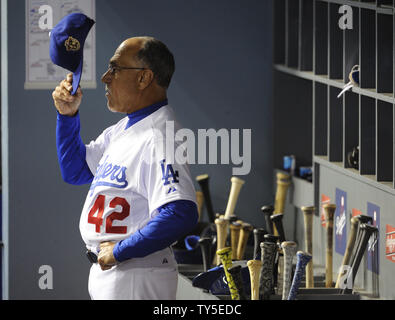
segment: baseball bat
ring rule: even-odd
[[[240,297],[236,286],[234,281],[232,277],[228,271],[228,269],[232,267],[232,257],[231,259],[232,250],[230,247],[226,247],[216,251],[217,255],[222,263],[226,278],[232,300],[240,300]]]
[[[225,213],[225,219],[229,219],[234,213],[234,212],[239,195],[241,188],[245,182],[245,181],[237,177],[232,177],[231,180],[231,188]]]
[[[209,187],[209,176],[208,174],[204,174],[196,177],[196,180],[200,186],[202,192],[204,197],[204,203],[206,207],[209,220],[213,224],[215,220],[215,216],[212,204],[210,192]]]
[[[358,271],[358,269],[360,264],[363,256],[365,253],[368,246],[369,240],[371,236],[375,233],[378,233],[378,228],[374,226],[367,224],[360,224],[359,227],[361,236],[360,238],[360,242],[357,249],[355,259],[351,268],[352,272],[352,283],[353,285]]]
[[[237,266],[232,266],[232,267],[228,269],[228,271],[232,277],[239,294],[240,300],[247,300],[244,288],[241,271],[242,267],[241,265],[235,265]]]
[[[270,216],[270,218],[276,229],[278,233],[280,243],[286,241],[285,238],[285,234],[282,221],[283,219],[283,215],[282,213],[278,213]]]
[[[237,222],[234,222],[230,224],[231,245],[232,251],[232,258],[233,260],[237,260],[237,252],[240,233],[242,226],[243,225]]]
[[[362,224],[368,224],[368,223],[372,224],[373,222],[373,217],[371,217],[367,215],[359,215],[355,217],[358,219],[358,224],[356,238],[354,248],[352,252],[349,265],[352,266],[354,263],[356,257],[356,253],[359,243],[360,245],[361,239],[361,234],[359,226]]]
[[[208,237],[204,237],[199,239],[199,243],[201,250],[202,254],[203,266],[204,273],[205,272],[211,268],[211,260],[212,262],[211,254],[212,238]]]
[[[262,265],[262,261],[260,260],[250,260],[247,262],[247,266],[249,270],[250,275],[251,291],[251,300],[259,300],[259,294],[260,276]]]
[[[261,258],[261,252],[260,243],[264,241],[264,237],[267,233],[267,231],[263,228],[256,228],[253,230],[254,238],[254,251],[253,260],[260,260]]]
[[[373,217],[371,217],[367,215],[362,215],[362,214],[355,217],[358,219],[359,223],[358,225],[363,224],[372,224],[373,222]],[[359,226],[357,229],[356,243],[359,243],[360,231]]]
[[[278,269],[280,253],[279,250],[276,250],[275,258],[274,263],[274,274],[273,274],[275,285],[279,286],[278,285],[277,283],[278,273]],[[276,236],[271,234],[267,234],[265,235],[264,236],[264,242],[271,242],[277,244],[278,247],[279,241],[279,236]]]
[[[309,253],[313,256],[313,246],[312,242],[313,236],[312,234],[313,230],[313,218],[315,210],[315,206],[303,206],[301,209],[304,215],[304,224],[305,246],[305,251]],[[306,267],[306,288],[314,288],[314,284],[313,263],[313,257]]]
[[[345,272],[344,271],[345,267],[350,265],[350,260],[355,244],[358,227],[359,221],[356,217],[352,217],[354,218],[351,218],[351,224],[349,237],[347,243],[346,249],[342,262],[338,275],[335,287],[339,289],[341,279],[343,278]]]
[[[287,193],[290,183],[290,176],[291,175],[279,172],[277,174],[277,187],[276,191],[274,209],[274,213],[282,213],[284,212],[285,204]],[[274,225],[273,230],[275,235],[278,235],[278,231]]]
[[[199,223],[202,215],[202,211],[204,202],[204,196],[202,191],[196,191],[197,206],[198,210],[198,219]]]
[[[325,285],[327,288],[332,287],[333,279],[332,281],[333,267],[333,229],[334,215],[336,208],[336,204],[324,204],[323,207],[325,211],[327,236],[326,241],[326,268]]]
[[[282,300],[287,300],[291,286],[292,276],[293,259],[295,255],[297,250],[297,246],[296,242],[290,241],[285,241],[287,242],[282,242],[281,246],[283,250],[284,256],[283,280],[282,295]]]
[[[260,286],[259,290],[261,294],[260,295],[263,300],[269,300],[272,293],[273,295],[274,283],[273,276],[275,255],[277,251],[277,244],[272,242],[262,242],[260,245],[262,251],[261,256],[262,265],[260,279]]]
[[[243,260],[247,243],[249,236],[253,229],[253,227],[251,224],[247,223],[243,223],[241,228],[239,240],[237,250],[237,259],[239,260]]]
[[[307,264],[311,259],[312,258],[311,254],[301,251],[296,252],[297,259],[295,271],[295,272],[290,289],[287,300],[295,300],[299,289],[300,283],[305,272],[305,268]]]
[[[284,256],[283,252],[279,253],[278,254],[277,272],[277,276],[275,279],[275,287],[276,291],[275,292],[276,294],[281,296],[283,291],[283,282],[284,262]],[[281,250],[282,251],[283,251],[282,247]]]
[[[217,252],[226,246],[226,242],[228,226],[229,221],[221,218],[217,218],[216,220],[215,218],[215,222],[217,230]],[[217,254],[217,265],[221,264],[220,263],[220,259]]]
[[[266,229],[269,233],[274,235],[273,223],[272,222],[270,219],[270,217],[273,213],[274,211],[274,207],[270,205],[266,205],[261,207],[261,211],[263,212],[266,225]]]

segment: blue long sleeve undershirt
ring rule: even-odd
[[[133,234],[125,240],[122,240],[115,245],[113,252],[115,259],[120,262],[133,257],[143,257],[147,255],[170,246],[172,244],[193,229],[197,222],[198,218],[197,206],[194,202],[187,200],[178,200],[166,204],[158,209],[159,214],[149,221],[147,225]]]
[[[157,251],[168,247],[181,237],[193,229],[197,222],[198,218],[197,206],[194,202],[187,200],[178,200],[166,204],[158,208],[158,214],[144,227],[133,234],[128,238],[117,243],[114,247],[113,253],[115,258],[120,262],[134,257],[143,257]],[[80,136],[80,125],[79,112],[74,116],[65,116],[57,113],[56,140],[58,159],[63,180],[69,184],[78,185],[91,183],[94,177],[86,161],[86,148]],[[129,119],[128,125],[125,129],[137,122],[167,103],[167,100],[128,115]]]
[[[86,160],[86,148],[80,136],[80,123],[79,112],[73,116],[65,116],[57,113],[56,141],[58,160],[63,180],[69,184],[80,185],[91,183],[94,177],[87,164]]]

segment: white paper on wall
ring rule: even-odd
[[[43,15],[48,15],[48,10],[40,13],[39,8],[43,6],[49,6],[52,12],[52,27],[56,25],[63,17],[71,13],[77,12],[82,13],[95,20],[95,0],[66,0],[62,1],[56,0],[26,0],[26,64],[25,89],[54,89],[60,81],[64,79],[66,75],[69,71],[54,64],[50,58],[49,53],[50,29],[44,28],[39,23],[41,17],[41,23]],[[95,25],[92,26],[84,45],[84,59],[83,72],[80,84],[82,88],[96,88],[96,53],[95,30]],[[48,19],[45,19],[45,25],[48,25]]]

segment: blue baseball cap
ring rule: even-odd
[[[73,82],[72,84],[73,88],[71,94],[74,95],[78,88],[81,79],[83,64],[83,49],[86,38],[95,21],[81,13],[71,13],[61,19],[57,25],[51,30],[50,37],[50,44],[49,49],[50,57],[53,63],[70,71],[73,72]]]

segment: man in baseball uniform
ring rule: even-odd
[[[194,185],[187,165],[178,163],[176,159],[169,161],[166,151],[166,141],[175,138],[166,136],[166,122],[173,122],[175,129],[180,128],[168,103],[166,92],[175,68],[173,55],[163,43],[151,37],[134,37],[122,42],[110,60],[108,69],[101,79],[105,86],[108,109],[114,112],[120,112],[126,115],[122,120],[102,132],[97,139],[85,145],[79,136],[80,123],[78,110],[82,99],[82,92],[80,86],[73,96],[73,73],[69,74],[55,89],[52,94],[57,113],[56,139],[58,158],[63,179],[68,183],[78,185],[91,183],[80,219],[80,232],[93,261],[97,255],[97,263],[93,262],[90,270],[88,289],[92,299],[175,299],[177,284],[177,264],[170,246],[195,227],[198,217]]]

